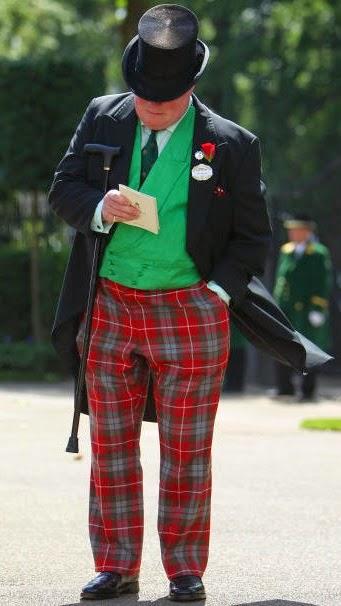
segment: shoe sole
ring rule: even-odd
[[[101,593],[82,592],[80,596],[80,600],[101,600],[114,598],[119,597],[123,594],[135,594],[139,592],[139,584],[136,580],[136,582],[132,582],[123,584],[116,590],[111,592]]]
[[[199,593],[190,595],[176,596],[169,595],[168,598],[171,601],[176,601],[183,602],[194,601],[205,600],[206,598],[206,593],[204,592]]]

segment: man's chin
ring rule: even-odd
[[[168,127],[170,122],[166,120],[163,116],[156,114],[148,116],[145,120],[143,120],[144,125],[152,130],[162,130]]]

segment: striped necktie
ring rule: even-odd
[[[157,159],[158,155],[158,148],[157,144],[156,135],[157,131],[152,130],[150,135],[146,144],[142,150],[141,167],[141,173],[140,186],[142,185],[154,163]]]

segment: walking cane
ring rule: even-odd
[[[78,430],[81,408],[82,398],[88,354],[89,350],[92,313],[96,291],[96,284],[98,268],[100,245],[100,234],[95,232],[95,237],[94,250],[92,264],[90,281],[86,312],[83,348],[75,394],[75,401],[71,435],[66,448],[66,452],[79,453],[78,442]],[[107,193],[109,172],[111,168],[112,159],[120,154],[121,147],[112,147],[100,144],[86,144],[84,147],[84,152],[101,154],[103,158],[104,182],[104,194]]]

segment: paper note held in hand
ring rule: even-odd
[[[132,204],[140,209],[141,215],[136,219],[121,222],[145,229],[155,234],[159,234],[159,224],[157,208],[157,201],[155,197],[137,191],[124,185],[120,184],[119,189],[120,193],[126,197],[130,202]]]

